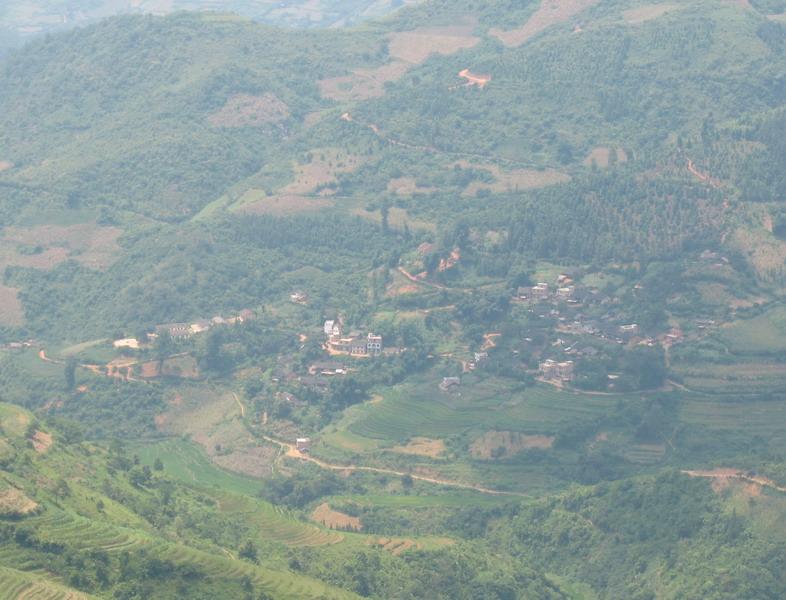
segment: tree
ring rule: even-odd
[[[153,470],[158,471],[163,471],[164,466],[163,463],[159,457],[157,457],[154,462],[153,466]]]
[[[239,556],[251,562],[255,563],[259,563],[258,555],[258,551],[256,547],[251,540],[247,540],[245,544],[244,544],[239,551]]]
[[[165,359],[171,355],[174,351],[174,341],[168,330],[162,330],[158,335],[155,344],[155,355],[159,362],[159,371]]]
[[[64,374],[66,389],[69,391],[73,390],[76,384],[76,373],[77,361],[75,357],[71,356],[66,359],[64,370]]]

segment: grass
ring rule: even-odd
[[[368,404],[363,407],[362,416],[348,427],[352,433],[375,439],[403,441],[415,436],[443,438],[471,429],[500,429],[537,434],[552,434],[568,424],[590,419],[603,414],[616,405],[618,401],[630,398],[626,396],[599,396],[565,392],[541,385],[525,389],[518,388],[515,382],[497,379],[474,382],[467,376],[457,392],[443,393],[438,390],[438,378],[433,374],[416,384],[395,387],[378,404]]]
[[[209,552],[166,541],[139,531],[96,522],[51,508],[44,515],[26,520],[28,524],[37,528],[39,539],[59,541],[77,549],[90,549],[113,553],[132,551],[144,547],[150,556],[168,560],[178,565],[189,564],[197,567],[210,577],[221,579],[235,579],[246,576],[277,598],[309,598],[325,596],[335,598],[352,597],[351,593],[333,592],[324,584],[286,572],[278,572],[226,557],[216,552]]]
[[[779,446],[783,446],[782,425],[786,417],[786,405],[781,401],[767,401],[746,399],[736,400],[726,400],[716,397],[697,395],[685,396],[680,412],[680,418],[682,422],[707,428],[711,430],[736,432],[759,436]]]
[[[4,434],[8,436],[22,437],[26,432],[27,426],[31,421],[32,417],[26,410],[10,404],[4,403],[0,403],[0,425]]]
[[[756,317],[750,319],[738,320],[719,332],[718,336],[728,347],[731,352],[739,354],[765,354],[786,351],[786,306],[776,306]]]
[[[262,485],[261,480],[226,471],[213,464],[201,448],[195,444],[179,439],[172,439],[161,442],[139,445],[134,448],[134,452],[138,454],[142,463],[152,466],[157,457],[163,462],[166,474],[185,483],[250,496],[257,496]]]

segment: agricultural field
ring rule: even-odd
[[[721,341],[726,344],[731,352],[737,354],[763,355],[778,353],[786,350],[786,307],[776,306],[766,310],[763,314],[749,319],[736,321],[721,329],[718,336]]]

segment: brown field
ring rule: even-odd
[[[406,209],[394,206],[389,209],[388,218],[389,225],[394,228],[398,228],[403,229],[405,224],[411,230],[421,230],[436,231],[436,224],[416,219],[410,217]],[[382,217],[380,211],[368,211],[363,208],[357,208],[350,211],[354,214],[366,219],[377,222],[381,222]]]
[[[0,172],[11,169],[14,165],[9,161],[4,161],[0,160]]]
[[[465,24],[443,27],[421,28],[415,30],[393,33],[389,34],[389,54],[395,58],[413,64],[421,64],[432,54],[450,55],[460,50],[472,48],[480,42],[480,38],[473,35],[476,22],[469,20]]]
[[[363,162],[362,157],[347,154],[337,149],[329,148],[311,151],[312,158],[309,163],[294,165],[294,181],[277,191],[281,194],[300,195],[317,193],[318,187],[336,183],[336,174],[347,173],[356,170]],[[322,194],[330,194],[329,190],[323,190]]]
[[[238,406],[231,393],[215,393],[203,388],[183,387],[176,393],[175,398],[180,397],[178,401],[169,403],[167,411],[156,418],[156,426],[163,432],[179,435],[190,435],[192,440],[202,446],[213,462],[225,469],[258,477],[270,476],[271,467],[278,450],[272,446],[259,444],[247,430],[240,419]]]
[[[133,360],[119,359],[113,361],[107,365],[107,372],[109,376],[120,376],[119,369],[130,367],[130,376],[145,379],[151,379],[163,376],[185,379],[198,379],[200,375],[196,359],[192,356],[178,356],[166,359],[161,366],[158,360],[135,364]]]
[[[0,491],[0,515],[5,516],[15,515],[20,516],[32,513],[38,509],[38,504],[27,496],[20,490],[14,487],[10,487]]]
[[[242,204],[239,208],[241,212],[253,214],[267,214],[279,216],[315,211],[331,207],[335,205],[335,201],[325,198],[316,198],[304,196],[292,195],[277,195],[268,197],[263,195],[263,197],[254,201]],[[250,192],[259,192],[259,190],[250,190],[247,194]]]
[[[446,448],[443,440],[437,439],[432,439],[421,437],[414,437],[404,446],[397,446],[390,449],[393,452],[403,454],[424,456],[432,458],[437,458],[444,454]]]
[[[495,193],[507,193],[521,190],[534,189],[569,181],[571,177],[566,174],[552,169],[537,170],[533,169],[519,169],[504,171],[495,165],[476,164],[465,161],[459,161],[455,164],[465,169],[470,168],[486,170],[494,177],[495,181],[491,183],[476,181],[471,182],[461,194],[466,197],[475,196],[479,190],[488,190]]]
[[[420,187],[414,178],[406,177],[402,177],[393,179],[388,182],[387,191],[402,196],[409,196],[417,194],[427,194],[437,190],[437,188],[425,187]]]
[[[77,261],[87,267],[95,269],[105,269],[113,263],[120,249],[116,241],[123,231],[115,227],[102,227],[93,222],[68,226],[42,225],[30,227],[10,227],[5,229],[0,237],[0,270],[10,265],[43,269],[50,269],[69,258]],[[32,250],[33,253],[19,253],[19,246]]]
[[[341,102],[348,102],[380,97],[384,95],[384,84],[388,82],[397,81],[408,71],[410,65],[401,61],[394,61],[379,67],[353,70],[351,74],[337,77],[320,80],[318,83],[322,97],[331,99]]]
[[[509,47],[518,47],[532,37],[552,26],[569,20],[599,2],[599,0],[542,0],[540,7],[521,28],[508,31],[503,31],[496,28],[492,29],[488,32],[499,39],[505,45]]]
[[[646,5],[628,10],[623,12],[623,19],[629,24],[637,24],[658,18],[674,10],[680,8],[676,5],[672,4],[654,4],[650,5]]]
[[[0,285],[0,325],[13,326],[21,326],[24,322],[24,313],[22,304],[18,297],[18,289]]]
[[[743,253],[760,278],[766,281],[771,281],[782,277],[786,271],[784,267],[786,260],[786,243],[776,238],[763,227],[759,228],[750,226],[739,228],[732,233],[729,240],[730,244]]]
[[[273,94],[267,93],[260,96],[255,96],[243,94],[238,94],[229,98],[223,107],[208,117],[209,123],[214,127],[257,127],[272,123],[276,123],[286,120],[290,115],[289,107]]]
[[[310,518],[314,521],[322,524],[332,529],[349,529],[357,531],[362,530],[362,524],[359,518],[348,515],[331,509],[328,503],[322,503],[313,511]]]
[[[272,214],[281,215],[312,211],[333,206],[333,202],[326,198],[335,193],[331,185],[337,183],[336,175],[354,171],[364,162],[361,157],[345,153],[335,148],[325,148],[311,151],[309,162],[293,165],[293,180],[269,197],[263,190],[253,189],[247,190],[232,210],[260,214]]]
[[[611,162],[612,152],[618,163],[625,163],[628,159],[627,155],[624,150],[605,147],[595,147],[582,163],[586,166],[590,166],[594,162],[599,168],[607,168]]]
[[[470,454],[475,458],[486,459],[510,457],[525,449],[549,449],[553,444],[555,437],[539,435],[528,435],[517,432],[503,431],[488,431],[480,437],[474,440],[470,447]],[[502,448],[502,452],[495,457],[494,454],[500,452]]]

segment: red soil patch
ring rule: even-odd
[[[499,39],[505,45],[509,47],[517,47],[539,33],[554,25],[568,20],[599,2],[599,0],[542,0],[542,4],[522,28],[506,31],[496,28],[492,29],[488,32]]]
[[[472,35],[475,25],[475,21],[469,21],[465,24],[445,27],[420,28],[416,30],[392,33],[389,36],[389,54],[393,57],[411,64],[421,64],[432,54],[450,55],[460,50],[472,48],[480,42],[480,38]]]
[[[22,304],[18,297],[18,289],[0,285],[0,325],[15,326],[21,326],[24,321],[24,313]]]
[[[482,89],[491,81],[491,76],[487,75],[473,74],[469,69],[465,69],[459,72],[459,77],[466,79],[467,81],[466,85],[471,87],[472,86],[476,86]]]
[[[257,127],[272,123],[277,123],[287,119],[290,115],[289,107],[273,94],[268,93],[258,96],[239,94],[231,97],[220,110],[208,117],[210,124],[215,127]]]
[[[52,435],[39,430],[35,432],[32,438],[33,446],[36,452],[41,453],[45,453],[51,446],[53,442],[53,438]]]

